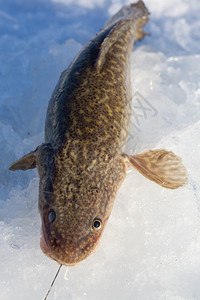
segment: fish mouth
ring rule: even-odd
[[[46,241],[45,235],[44,232],[43,225],[41,228],[40,246],[40,247],[43,253],[50,258],[58,262],[59,263],[60,263],[55,257],[52,252]]]
[[[79,264],[79,262],[73,263],[67,263],[63,261],[58,259],[58,258],[54,256],[51,250],[46,241],[45,236],[43,229],[43,227],[41,227],[40,245],[40,247],[43,253],[50,258],[54,260],[58,263],[66,266],[74,266],[78,264]]]
[[[99,236],[95,238],[95,247],[91,247],[90,251],[87,251],[88,247],[88,243],[83,239],[78,244],[78,246],[74,247],[76,248],[70,247],[71,249],[67,251],[67,250],[61,247],[58,251],[55,251],[55,249],[51,249],[51,247],[48,242],[48,237],[47,239],[48,234],[44,228],[45,228],[45,224],[43,223],[41,227],[40,247],[41,247],[42,252],[51,259],[55,260],[58,263],[67,266],[73,266],[77,265],[84,260],[92,253],[95,251],[99,242],[99,239],[103,232],[103,230],[97,235]],[[90,237],[88,241],[88,238],[87,241],[92,242],[94,242],[93,240],[94,238]],[[81,249],[80,253],[78,253],[77,248]],[[83,253],[88,252],[85,254]]]
[[[47,244],[46,240],[45,239],[43,230],[41,227],[41,231],[40,244],[41,249],[44,253],[45,254],[48,256],[52,255],[52,254],[48,245]]]

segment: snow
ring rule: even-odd
[[[199,141],[200,127],[200,57],[199,53],[200,31],[200,23],[199,19],[200,5],[199,0],[171,0],[165,1],[147,0],[146,4],[151,13],[150,21],[145,30],[152,34],[136,45],[132,54],[133,112],[131,123],[131,132],[126,151],[139,153],[144,150],[162,148],[170,150],[181,156],[189,174],[189,182],[186,187],[175,190],[167,190],[149,181],[134,170],[130,171],[118,194],[112,213],[98,249],[85,261],[74,267],[62,268],[48,299],[84,299],[185,300],[200,299],[200,192],[199,173],[200,145]],[[39,246],[40,232],[40,218],[37,210],[38,192],[38,176],[36,170],[10,173],[7,168],[10,163],[43,142],[45,113],[49,99],[60,74],[68,65],[81,48],[103,25],[108,17],[129,1],[91,1],[83,0],[77,1],[75,6],[71,0],[0,1],[0,58],[1,62],[0,77],[0,243],[0,300],[21,299],[43,299],[58,268],[57,264],[42,253]],[[141,109],[140,102],[147,110]]]

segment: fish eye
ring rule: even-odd
[[[99,230],[102,226],[102,220],[99,218],[95,218],[92,223],[92,228],[95,230]]]
[[[56,214],[54,210],[51,210],[48,215],[48,219],[50,223],[53,223],[56,219]]]

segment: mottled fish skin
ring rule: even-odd
[[[45,171],[39,170],[40,180],[39,210],[42,218],[44,237],[50,251],[48,255],[60,263],[68,265],[76,264],[87,257],[94,249],[102,233],[111,212],[117,191],[125,177],[127,167],[121,155],[126,144],[129,127],[131,103],[130,65],[130,56],[137,29],[137,22],[143,18],[145,24],[147,20],[148,12],[140,0],[137,4],[129,6],[130,17],[105,28],[92,40],[85,47],[67,70],[63,72],[50,101],[47,113],[45,133],[45,148],[40,150],[41,154],[37,156],[38,165],[44,170],[43,164],[41,165],[42,157],[47,157],[47,153],[54,153],[54,155],[50,154],[46,164],[48,166]],[[103,42],[110,37],[116,39],[105,55],[100,52]],[[92,229],[92,223],[95,218],[100,218],[103,226],[99,229]],[[56,221],[51,225],[48,220],[48,213],[53,209],[56,213]],[[98,65],[101,53],[105,60]]]
[[[125,177],[128,164],[122,154],[128,137],[131,105],[130,56],[134,41],[142,38],[145,34],[141,28],[148,20],[149,13],[142,1],[138,2],[124,8],[108,22],[100,32],[89,42],[75,59],[67,70],[62,73],[48,106],[45,129],[45,144],[41,145],[37,149],[11,165],[10,170],[20,169],[25,170],[37,166],[40,178],[39,191],[39,210],[42,222],[42,230],[41,247],[44,253],[59,263],[67,265],[74,265],[86,258],[95,248],[102,234],[112,209],[117,192]],[[93,226],[93,220],[100,220],[98,229]]]

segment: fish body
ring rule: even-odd
[[[50,100],[47,112],[45,128],[45,143],[10,166],[10,170],[25,169],[37,167],[40,179],[39,188],[39,210],[42,222],[42,228],[41,247],[44,253],[59,263],[67,265],[75,265],[87,257],[95,248],[102,234],[111,212],[117,192],[125,177],[127,168],[132,165],[148,178],[166,187],[175,188],[185,184],[186,172],[179,159],[173,153],[162,150],[152,150],[145,154],[130,156],[124,153],[124,150],[128,136],[131,107],[130,56],[134,41],[142,38],[145,34],[141,28],[148,20],[149,13],[142,1],[139,1],[121,9],[83,49],[68,68],[62,74]],[[178,171],[173,176],[169,175],[170,166],[174,167],[174,162]],[[169,160],[173,163],[169,166]]]

